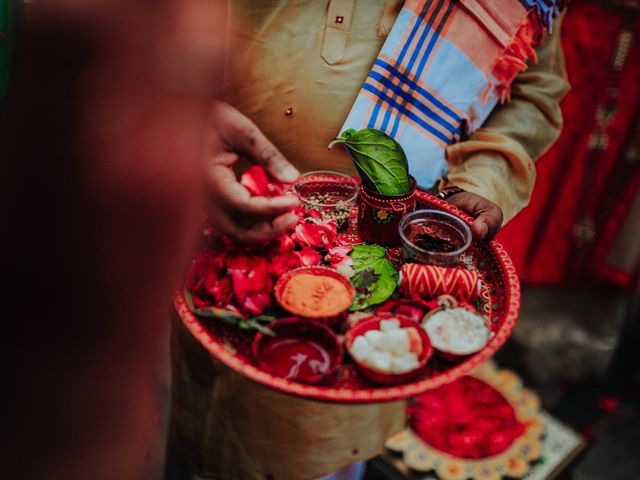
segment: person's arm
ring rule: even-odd
[[[528,204],[536,178],[535,161],[558,139],[562,126],[562,118],[559,103],[569,88],[566,76],[560,40],[560,17],[554,25],[554,32],[536,50],[540,61],[516,77],[511,88],[511,101],[497,107],[483,126],[466,141],[449,146],[446,153],[449,164],[448,180],[439,185],[440,190],[453,186],[459,187],[470,193],[459,193],[450,197],[449,201],[472,214],[477,213],[469,210],[480,208],[491,209],[480,200],[487,200],[501,208],[506,223]],[[493,209],[493,225],[488,225],[489,232],[495,228],[497,213]]]

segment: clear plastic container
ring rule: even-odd
[[[449,213],[437,210],[418,210],[404,216],[399,225],[399,232],[402,243],[402,252],[403,262],[427,264],[448,267],[457,267],[460,255],[471,245],[472,235],[470,228],[464,221]]]
[[[357,182],[350,176],[338,172],[328,171],[312,171],[302,175],[293,186],[293,190],[299,197],[307,209],[314,209],[321,213],[323,219],[336,219],[338,230],[342,232],[348,230],[350,221],[355,215],[359,186]]]

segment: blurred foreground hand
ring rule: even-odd
[[[152,462],[150,444],[158,411],[152,375],[166,331],[171,292],[190,253],[205,195],[202,173],[210,107],[221,86],[221,14],[215,0],[110,0],[52,0],[31,3],[20,82],[2,118],[0,144],[3,241],[2,270],[10,285],[4,290],[5,348],[8,442],[3,459],[1,478],[123,480],[144,479]]]

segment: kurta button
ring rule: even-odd
[[[285,115],[288,116],[292,116],[293,114],[293,109],[292,107],[288,107],[285,111]]]
[[[344,20],[344,17],[342,16],[336,16],[335,19],[335,23],[338,24],[342,24]]]

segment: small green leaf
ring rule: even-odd
[[[376,275],[372,267],[367,269],[361,270],[354,274],[351,280],[354,285],[358,291],[365,291],[372,287],[378,279],[380,275]]]
[[[409,179],[408,162],[402,147],[392,138],[383,132],[373,129],[365,129],[358,131],[350,129],[343,132],[340,137],[329,144],[329,149],[339,143],[343,145],[350,156],[360,175],[364,185],[383,194],[394,195],[409,193],[411,187]]]
[[[352,311],[361,310],[383,302],[391,296],[397,287],[398,273],[391,262],[385,258],[386,249],[378,245],[355,245],[351,254],[353,264],[354,274],[351,281],[357,291],[355,301],[351,308]]]

